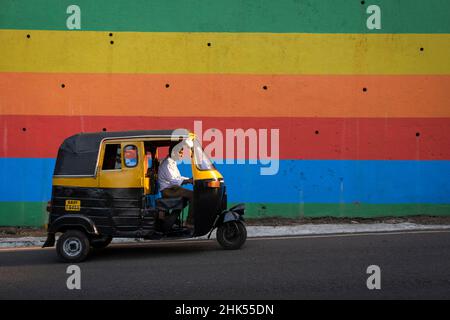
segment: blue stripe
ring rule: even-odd
[[[52,175],[54,169],[55,159],[27,158],[0,158],[0,167],[2,171],[0,183],[0,201],[8,201],[41,202],[50,200],[51,194]]]
[[[223,174],[228,189],[229,201],[236,202],[290,203],[351,203],[356,202],[376,204],[424,203],[441,204],[450,203],[450,161],[412,161],[346,160],[281,160],[278,174],[273,176],[261,176],[259,165],[217,165],[218,170]],[[0,164],[2,168],[0,201],[48,201],[51,195],[51,178],[54,166],[54,159],[26,159],[0,158]],[[190,171],[188,165],[181,165],[180,170],[183,175],[190,176]]]

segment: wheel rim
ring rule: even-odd
[[[232,243],[233,243],[239,238],[240,234],[238,225],[234,222],[230,222],[230,223],[225,224],[224,234],[224,238],[227,242]]]
[[[63,250],[66,255],[70,257],[74,257],[80,254],[82,250],[82,245],[81,241],[77,238],[73,237],[66,239],[63,245]]]

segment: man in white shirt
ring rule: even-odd
[[[161,193],[164,198],[183,197],[189,201],[189,205],[188,214],[185,226],[192,228],[193,226],[193,219],[192,212],[193,208],[192,204],[193,196],[193,191],[181,187],[182,185],[187,184],[192,184],[193,182],[192,178],[183,177],[180,173],[177,164],[176,160],[173,158],[178,156],[181,160],[183,156],[183,148],[180,148],[177,154],[172,154],[174,146],[172,145],[169,149],[169,153],[167,157],[163,160],[159,166],[158,173],[158,181]]]

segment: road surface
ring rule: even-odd
[[[88,261],[78,264],[81,270],[81,290],[69,290],[66,285],[68,264],[58,262],[54,248],[42,249],[0,249],[0,299],[186,299],[259,299],[421,299],[425,298],[450,299],[450,231],[402,233],[347,235],[308,236],[284,238],[258,238],[248,239],[244,247],[237,251],[225,251],[213,240],[157,242],[150,242],[126,245],[118,244],[93,253]],[[369,290],[366,283],[369,276],[367,269],[371,264],[381,267],[380,290]]]

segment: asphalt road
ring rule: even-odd
[[[427,298],[450,299],[450,232],[422,232],[418,233],[384,234],[258,239],[249,239],[243,248],[237,251],[225,251],[214,241],[201,241],[153,242],[129,245],[113,245],[103,250],[93,253],[88,261],[79,264],[81,271],[81,290],[68,290],[66,285],[68,264],[58,263],[54,249],[36,249],[0,250],[0,299],[108,299],[270,299],[406,299]],[[366,272],[369,265],[378,265],[381,270],[381,290],[367,290],[366,281],[369,276]]]

